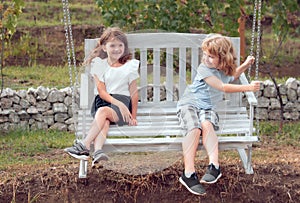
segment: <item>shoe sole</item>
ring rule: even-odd
[[[89,158],[89,156],[85,155],[79,155],[73,154],[69,152],[67,152],[69,155],[77,159],[82,160],[86,160],[86,162]]]
[[[203,196],[207,195],[206,194],[206,192],[202,193],[198,193],[190,189],[186,184],[180,176],[179,181],[183,186],[185,186],[186,189],[193,194]]]
[[[221,172],[216,179],[212,181],[208,182],[206,181],[201,179],[200,182],[200,183],[211,184],[216,183],[218,180],[222,175]]]
[[[94,166],[99,163],[101,161],[107,161],[109,159],[108,156],[104,155],[106,156],[100,156],[96,161],[92,161],[92,167],[96,167]]]

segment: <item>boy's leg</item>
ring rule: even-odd
[[[187,133],[187,134],[184,138],[182,144],[183,153],[184,163],[185,172],[187,173],[191,173],[195,172],[195,167],[194,165],[195,161],[195,157],[196,153],[199,143],[200,136],[201,130],[196,128]]]
[[[205,190],[200,183],[197,176],[194,164],[195,160],[195,157],[199,143],[199,141],[201,130],[197,128],[194,129],[188,132],[188,134],[184,138],[182,144],[183,152],[184,164],[184,168],[185,168],[182,175],[179,180],[191,193],[198,195],[204,195],[206,194]]]
[[[181,109],[178,114],[179,121],[185,135],[182,142],[183,155],[184,163],[184,171],[179,179],[180,183],[186,187],[191,193],[198,195],[204,195],[206,194],[205,190],[200,183],[196,173],[195,166],[195,157],[199,143],[200,135],[201,132],[200,127],[200,123],[198,115],[198,110],[192,107],[186,106]]]
[[[218,157],[219,153],[218,144],[218,138],[213,127],[212,123],[209,121],[203,121],[201,127],[202,125],[202,134],[203,144],[207,152],[209,160],[209,165],[207,169],[206,173],[202,178],[200,182],[203,183],[215,183],[221,176],[222,175],[220,170]]]
[[[218,138],[213,127],[212,123],[209,121],[205,121],[201,123],[202,129],[202,136],[203,144],[207,152],[209,160],[209,163],[213,163],[215,166],[219,166],[218,153],[219,155],[218,142]]]

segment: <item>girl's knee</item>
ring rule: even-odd
[[[107,117],[107,115],[109,115],[111,108],[107,107],[101,107],[100,109],[99,107],[96,113],[96,116]]]

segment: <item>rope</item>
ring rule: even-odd
[[[72,92],[72,110],[75,133],[75,134],[77,138],[77,113],[76,109],[77,109],[76,101],[76,96],[77,88],[79,85],[78,78],[78,74],[76,65],[75,50],[74,46],[72,30],[70,16],[69,8],[69,4],[68,0],[62,0],[63,8],[63,17],[65,33],[66,41],[66,46],[68,62],[69,72],[70,81],[70,85]],[[73,77],[76,77],[75,78],[75,83],[73,83]],[[73,65],[72,67],[72,63],[73,61]],[[73,75],[74,72],[74,76]]]

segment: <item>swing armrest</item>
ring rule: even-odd
[[[257,104],[257,100],[253,92],[245,92],[245,94],[247,98],[249,105],[253,106],[251,105],[256,106]],[[246,85],[250,84],[249,83],[244,73],[242,73],[239,78],[241,84]]]
[[[83,109],[89,109],[91,108],[91,104],[94,98],[94,81],[93,79],[88,72],[81,74],[81,78],[80,95],[80,108]]]

